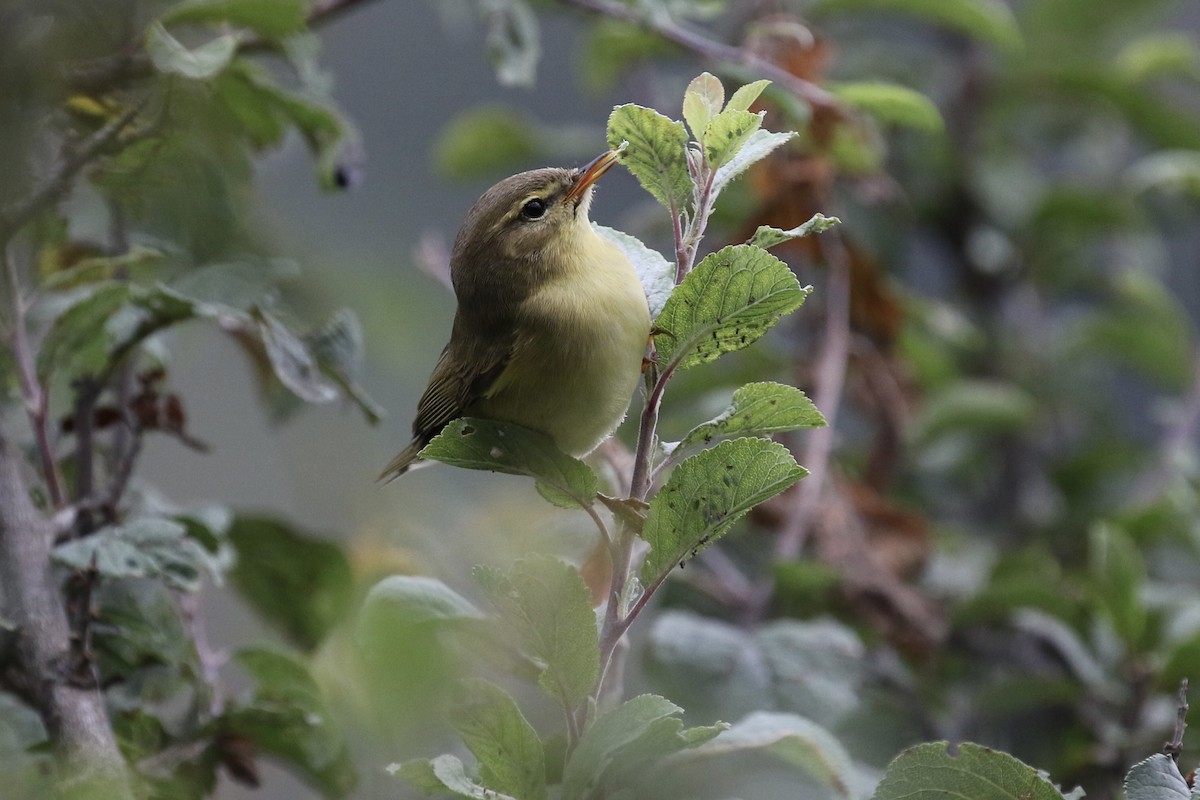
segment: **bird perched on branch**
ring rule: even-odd
[[[451,253],[451,277],[458,304],[450,339],[438,361],[418,406],[411,443],[386,466],[380,479],[392,480],[413,467],[422,448],[453,419],[466,416],[515,423],[550,435],[561,450],[578,457],[588,453],[609,436],[624,417],[640,374],[651,325],[646,297],[634,267],[617,246],[598,234],[588,219],[593,184],[616,162],[616,153],[610,150],[580,169],[546,168],[520,173],[498,182],[474,204],[457,236]]]

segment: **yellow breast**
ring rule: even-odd
[[[650,327],[646,298],[633,266],[615,246],[598,236],[585,221],[558,253],[547,253],[548,258],[564,258],[564,267],[522,305],[518,342],[510,365],[475,412],[488,417],[510,421],[548,433],[564,451],[579,456],[589,452],[610,435],[624,417],[640,375]]]

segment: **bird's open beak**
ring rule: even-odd
[[[584,192],[602,176],[616,163],[617,155],[615,151],[609,150],[599,156],[588,164],[577,171],[578,175],[564,197],[564,202],[573,202],[577,204],[583,196]]]

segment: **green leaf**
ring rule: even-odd
[[[1166,663],[1157,671],[1156,682],[1161,691],[1170,691],[1178,687],[1182,679],[1195,680],[1195,665],[1200,663],[1200,632],[1178,641],[1171,642],[1162,647],[1162,654]]]
[[[40,381],[45,384],[53,372],[68,375],[99,371],[106,362],[113,344],[113,336],[109,329],[109,321],[129,299],[130,285],[123,282],[112,282],[93,287],[55,319],[38,352],[36,372]]]
[[[481,0],[480,7],[487,23],[487,48],[498,82],[505,86],[531,87],[535,81],[537,64],[540,57],[540,37],[537,17],[524,0]]]
[[[547,693],[571,709],[588,697],[599,675],[598,631],[589,591],[578,569],[547,555],[533,555],[514,564],[508,576],[487,567],[476,568],[475,574],[490,600],[507,624],[513,628],[526,649],[542,666],[539,683]]]
[[[1180,772],[1177,763],[1171,756],[1158,752],[1131,767],[1124,780],[1125,800],[1190,800],[1195,796]]]
[[[742,111],[748,111],[750,107],[758,98],[771,81],[767,80],[757,80],[739,87],[730,99],[725,110]]]
[[[537,480],[539,492],[549,501],[563,508],[588,507],[593,503],[598,485],[597,477],[586,464],[560,451],[548,435],[512,424],[473,418],[464,418],[453,421],[421,451],[420,457],[464,468],[531,476]]]
[[[912,441],[919,443],[928,443],[951,432],[995,433],[1020,430],[1031,422],[1037,410],[1037,404],[1030,394],[1017,386],[984,380],[964,380],[950,383],[944,388],[928,397],[923,408],[911,425]]]
[[[284,633],[292,643],[306,651],[314,649],[337,623],[349,613],[354,593],[353,578],[349,562],[337,544],[302,534],[282,522],[263,516],[241,516],[235,519],[227,534],[237,553],[236,565],[228,577],[232,584],[247,603],[265,619]]]
[[[798,134],[791,132],[771,132],[760,128],[749,135],[749,136],[733,156],[717,170],[713,179],[712,190],[714,196],[722,191],[727,184],[756,162],[764,158],[776,149],[789,141]]]
[[[1001,0],[821,0],[812,11],[816,13],[833,10],[846,11],[875,10],[911,16],[956,30],[978,40],[996,45],[1008,50],[1015,50],[1021,46],[1022,39],[1020,29],[1012,10]]]
[[[6,692],[0,692],[0,764],[9,765],[14,758],[23,754],[35,747],[48,743],[49,739],[43,722],[40,716],[34,709],[19,701],[12,695]]]
[[[258,323],[258,329],[268,358],[274,371],[280,382],[298,397],[308,403],[319,404],[331,402],[338,397],[337,389],[323,376],[312,354],[302,339],[290,330],[277,318],[260,308],[256,308],[254,314]]]
[[[634,773],[639,764],[698,746],[718,735],[726,726],[722,724],[705,727],[685,729],[681,717],[683,709],[657,695],[642,695],[631,699],[598,717],[590,728],[584,733],[566,765],[562,783],[562,800],[585,800],[594,796],[597,788],[605,783],[610,771]]]
[[[819,724],[835,726],[859,706],[863,683],[867,677],[864,662],[866,650],[858,636],[851,629],[831,620],[817,620],[806,622],[784,619],[764,625],[755,632],[754,639],[770,678],[771,693],[780,709],[800,714]]]
[[[1009,621],[1014,630],[1027,635],[1042,643],[1042,647],[1052,651],[1069,671],[1075,681],[1098,694],[1102,694],[1110,690],[1106,669],[1089,645],[1072,626],[1058,616],[1033,608],[1018,608],[1014,610],[1010,608]],[[1069,613],[1069,609],[1062,609],[1063,612]]]
[[[829,85],[831,92],[846,104],[868,112],[883,122],[901,125],[932,133],[940,132],[945,127],[940,112],[931,100],[919,92],[899,85],[879,82],[854,82]]]
[[[233,659],[254,681],[255,687],[251,698],[232,704],[219,721],[220,729],[225,733],[248,738],[262,751],[298,768],[299,773],[328,797],[345,797],[354,787],[357,780],[347,748],[333,720],[320,688],[303,663],[284,651],[265,648],[247,648],[238,652]]]
[[[642,186],[667,208],[682,211],[692,202],[693,192],[687,161],[688,136],[683,124],[669,119],[654,110],[632,104],[617,106],[608,120],[607,141],[610,147],[619,151],[619,159],[634,175]],[[628,146],[620,151],[623,142],[628,142]]]
[[[675,265],[664,258],[659,252],[648,247],[635,237],[617,230],[593,223],[593,228],[602,236],[617,246],[632,263],[645,291],[652,320],[656,319],[675,287]]]
[[[259,83],[271,81],[257,65],[243,59],[237,60],[219,75],[213,83],[213,101],[240,130],[254,149],[278,146],[283,140],[289,122],[283,113],[259,88]]]
[[[1171,390],[1183,391],[1193,379],[1193,326],[1187,310],[1163,283],[1143,270],[1127,270],[1114,279],[1114,296],[1108,305],[1092,314],[1082,327],[1080,345],[1108,355]]]
[[[542,744],[536,732],[522,714],[515,701],[504,690],[486,681],[477,679],[466,682],[462,699],[451,715],[451,723],[479,762],[479,779],[488,789],[525,800],[544,800],[546,796],[545,756]]]
[[[44,291],[61,291],[89,284],[96,284],[119,278],[137,282],[143,282],[156,275],[166,260],[166,254],[160,250],[133,244],[128,251],[119,255],[86,258],[74,264],[70,268],[52,273],[43,280],[40,288]]]
[[[731,405],[717,417],[692,429],[679,444],[679,448],[688,449],[703,447],[716,441],[745,436],[768,437],[773,434],[798,429],[824,426],[827,422],[809,398],[797,388],[772,382],[748,383],[735,391]]]
[[[208,552],[196,541],[188,537],[184,526],[171,520],[148,517],[113,526],[108,526],[85,538],[69,541],[55,548],[52,554],[55,562],[73,569],[86,570],[93,564],[102,576],[113,578],[155,578],[180,591],[198,591],[205,574],[219,582],[219,571],[213,563]]]
[[[680,370],[715,359],[723,353],[740,349],[756,341],[785,314],[794,310],[802,304],[810,289],[802,287],[788,266],[766,251],[749,245],[734,245],[706,256],[685,278],[668,300],[655,324],[664,331],[655,338],[660,364],[677,363]]]
[[[471,603],[439,580],[423,576],[396,575],[380,580],[369,592],[364,602],[364,616],[382,612],[407,625],[482,618],[482,613]]]
[[[160,19],[163,24],[168,25],[187,23],[217,24],[226,23],[250,29],[266,39],[279,39],[301,31],[306,27],[307,4],[304,0],[192,0],[170,8]]]
[[[444,717],[446,703],[459,694],[458,680],[465,665],[461,649],[492,635],[499,626],[476,607],[435,578],[395,574],[380,581],[369,590],[357,619],[354,635],[362,685],[358,694],[369,700],[370,707],[363,710],[372,722],[422,738],[428,719]]]
[[[39,714],[34,710],[6,692],[0,692],[0,773],[3,777],[5,796],[15,798],[44,798],[62,796],[62,787],[58,783],[46,730]]]
[[[458,115],[445,126],[438,136],[434,157],[435,165],[442,174],[456,178],[465,178],[511,170],[514,164],[527,161],[542,151],[535,121],[512,107],[493,104],[471,109]]]
[[[1174,76],[1200,78],[1200,49],[1193,35],[1179,31],[1167,32],[1163,31],[1144,35],[1127,43],[1116,58],[1116,69],[1132,82],[1141,82],[1160,77]]]
[[[165,328],[197,318],[221,318],[226,321],[237,316],[236,310],[213,303],[202,303],[181,295],[169,287],[159,284],[148,287],[121,281],[115,281],[88,289],[80,299],[69,304],[66,311],[57,316],[39,352],[38,365],[39,376],[46,380],[52,371],[72,377],[84,374],[99,374],[113,367],[112,361],[126,355],[139,344]]]
[[[327,79],[309,63],[315,61],[314,47],[305,43],[313,40],[305,36],[292,36],[285,41],[285,48],[303,82],[299,91],[281,88],[266,70],[243,59],[236,60],[215,81],[217,97],[257,147],[273,146],[280,142],[287,125],[294,126],[304,139],[316,162],[318,177],[323,189],[345,189],[347,162],[352,160],[358,140],[354,126],[339,113],[328,98]]]
[[[725,102],[724,88],[720,80],[708,72],[703,72],[691,81],[685,92],[682,109],[683,116],[695,139],[700,142],[711,119],[721,112]]]
[[[202,80],[214,77],[228,65],[236,52],[238,41],[234,34],[224,34],[194,49],[187,49],[158,22],[153,22],[146,33],[146,50],[155,68],[162,73],[179,75],[186,78]]]
[[[769,753],[810,776],[829,789],[835,797],[855,800],[856,796],[850,785],[855,767],[844,747],[828,730],[808,719],[794,714],[764,711],[752,713],[706,744],[675,757],[676,762],[690,764],[700,760],[755,751]],[[975,800],[974,795],[964,795]]]
[[[769,440],[747,438],[728,441],[684,461],[677,467],[651,503],[643,535],[652,548],[642,568],[642,583],[647,586],[655,585],[673,568],[726,533],[735,521],[759,503],[785,490],[807,474],[785,447]]]
[[[1135,191],[1142,192],[1153,189],[1193,197],[1200,197],[1200,152],[1193,150],[1174,149],[1155,152],[1142,158],[1133,164],[1127,172],[1127,180]]]
[[[727,109],[714,117],[707,126],[701,141],[706,161],[711,168],[718,169],[734,159],[754,133],[760,130],[765,112],[754,113],[735,109]]]
[[[859,707],[864,677],[862,642],[851,630],[833,621],[801,622],[783,619],[751,632],[725,622],[687,612],[668,610],[656,617],[648,634],[646,661],[655,685],[687,707],[691,715],[701,718],[741,717],[764,706],[801,715],[821,725],[836,726]]]
[[[176,692],[191,691],[195,681],[195,645],[179,614],[177,593],[158,580],[100,580],[95,591],[96,621],[93,627],[93,645],[100,682],[107,686],[106,699],[112,709],[139,709],[174,696]]]
[[[872,800],[943,800],[947,797],[970,798],[974,800],[1063,800],[1063,794],[1042,774],[1010,755],[971,743],[961,743],[952,754],[947,741],[923,744],[907,749],[889,764]]]
[[[747,244],[767,249],[791,240],[821,233],[840,223],[840,219],[836,217],[827,217],[822,214],[818,213],[804,223],[792,229],[785,230],[765,225],[759,226]]]
[[[649,504],[643,501],[632,498],[617,498],[608,496],[602,493],[598,493],[597,498],[616,518],[628,526],[640,536],[643,529]]]
[[[349,309],[340,309],[320,328],[303,338],[324,375],[334,382],[345,396],[354,402],[370,425],[378,424],[384,414],[383,409],[367,394],[358,381],[365,355],[364,337],[358,317]]]
[[[525,800],[496,792],[467,777],[462,761],[453,755],[443,755],[432,759],[420,759],[398,764],[389,765],[388,771],[405,779],[425,795],[448,793],[456,797],[471,800]]]
[[[279,284],[299,277],[299,268],[294,261],[286,259],[248,259],[211,263],[185,271],[166,286],[170,291],[195,303],[249,313],[255,306],[273,303],[279,292]]]
[[[1147,610],[1140,593],[1147,580],[1146,565],[1137,547],[1124,531],[1113,525],[1100,523],[1093,527],[1089,534],[1089,570],[1095,592],[1119,636],[1128,647],[1135,651],[1147,624]]]
[[[654,618],[648,633],[645,658],[647,673],[653,686],[686,706],[690,715],[701,719],[739,717],[762,705],[764,697],[770,697],[769,679],[751,633],[732,624],[686,611],[667,609]]]

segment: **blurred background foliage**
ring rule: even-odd
[[[813,298],[764,345],[677,379],[666,404],[665,439],[723,408],[734,388],[751,379],[792,382],[813,396],[833,427],[786,441],[814,475],[676,576],[634,637],[628,693],[653,689],[683,706],[693,726],[764,711],[798,713],[818,725],[751,757],[736,752],[675,764],[645,797],[866,796],[892,756],[919,740],[971,740],[1004,750],[1097,798],[1117,797],[1127,767],[1160,747],[1174,723],[1176,686],[1200,665],[1200,366],[1196,330],[1200,296],[1200,13],[1187,0],[754,0],[459,0],[430,3],[171,3],[142,0],[13,2],[0,6],[0,209],[17,209],[60,154],[122,120],[120,146],[101,152],[51,212],[30,218],[16,241],[35,324],[57,330],[41,344],[64,477],[76,486],[71,425],[80,385],[129,334],[119,314],[160,321],[169,336],[140,337],[143,394],[156,406],[132,481],[108,512],[121,537],[160,548],[130,576],[99,582],[95,649],[123,751],[171,797],[215,787],[216,797],[406,796],[382,765],[454,746],[443,712],[458,679],[502,658],[473,611],[452,596],[418,614],[382,582],[389,574],[433,575],[473,599],[472,567],[539,550],[582,562],[595,542],[586,518],[546,507],[525,480],[435,468],[379,488],[372,479],[406,436],[409,413],[448,331],[454,300],[435,279],[465,208],[492,180],[533,165],[582,163],[602,148],[608,108],[632,100],[668,113],[700,67],[737,82],[759,78],[758,58],[829,96],[807,103],[777,79],[761,103],[772,128],[802,135],[723,194],[709,244],[743,241],[762,223],[789,229],[818,212],[841,217],[840,239],[801,240],[783,251]],[[669,252],[667,218],[626,174],[606,178],[592,216]],[[14,692],[0,692],[0,768],[33,788],[44,728]],[[852,767],[792,769],[829,732]],[[519,695],[535,728],[553,727],[550,708]],[[85,571],[92,552],[59,552],[59,564]],[[18,394],[10,349],[0,351],[0,377]],[[61,322],[82,296],[95,303],[88,319]],[[362,414],[300,406],[339,401]],[[16,404],[4,416],[8,430],[24,424]],[[177,528],[135,526],[147,517]]]

